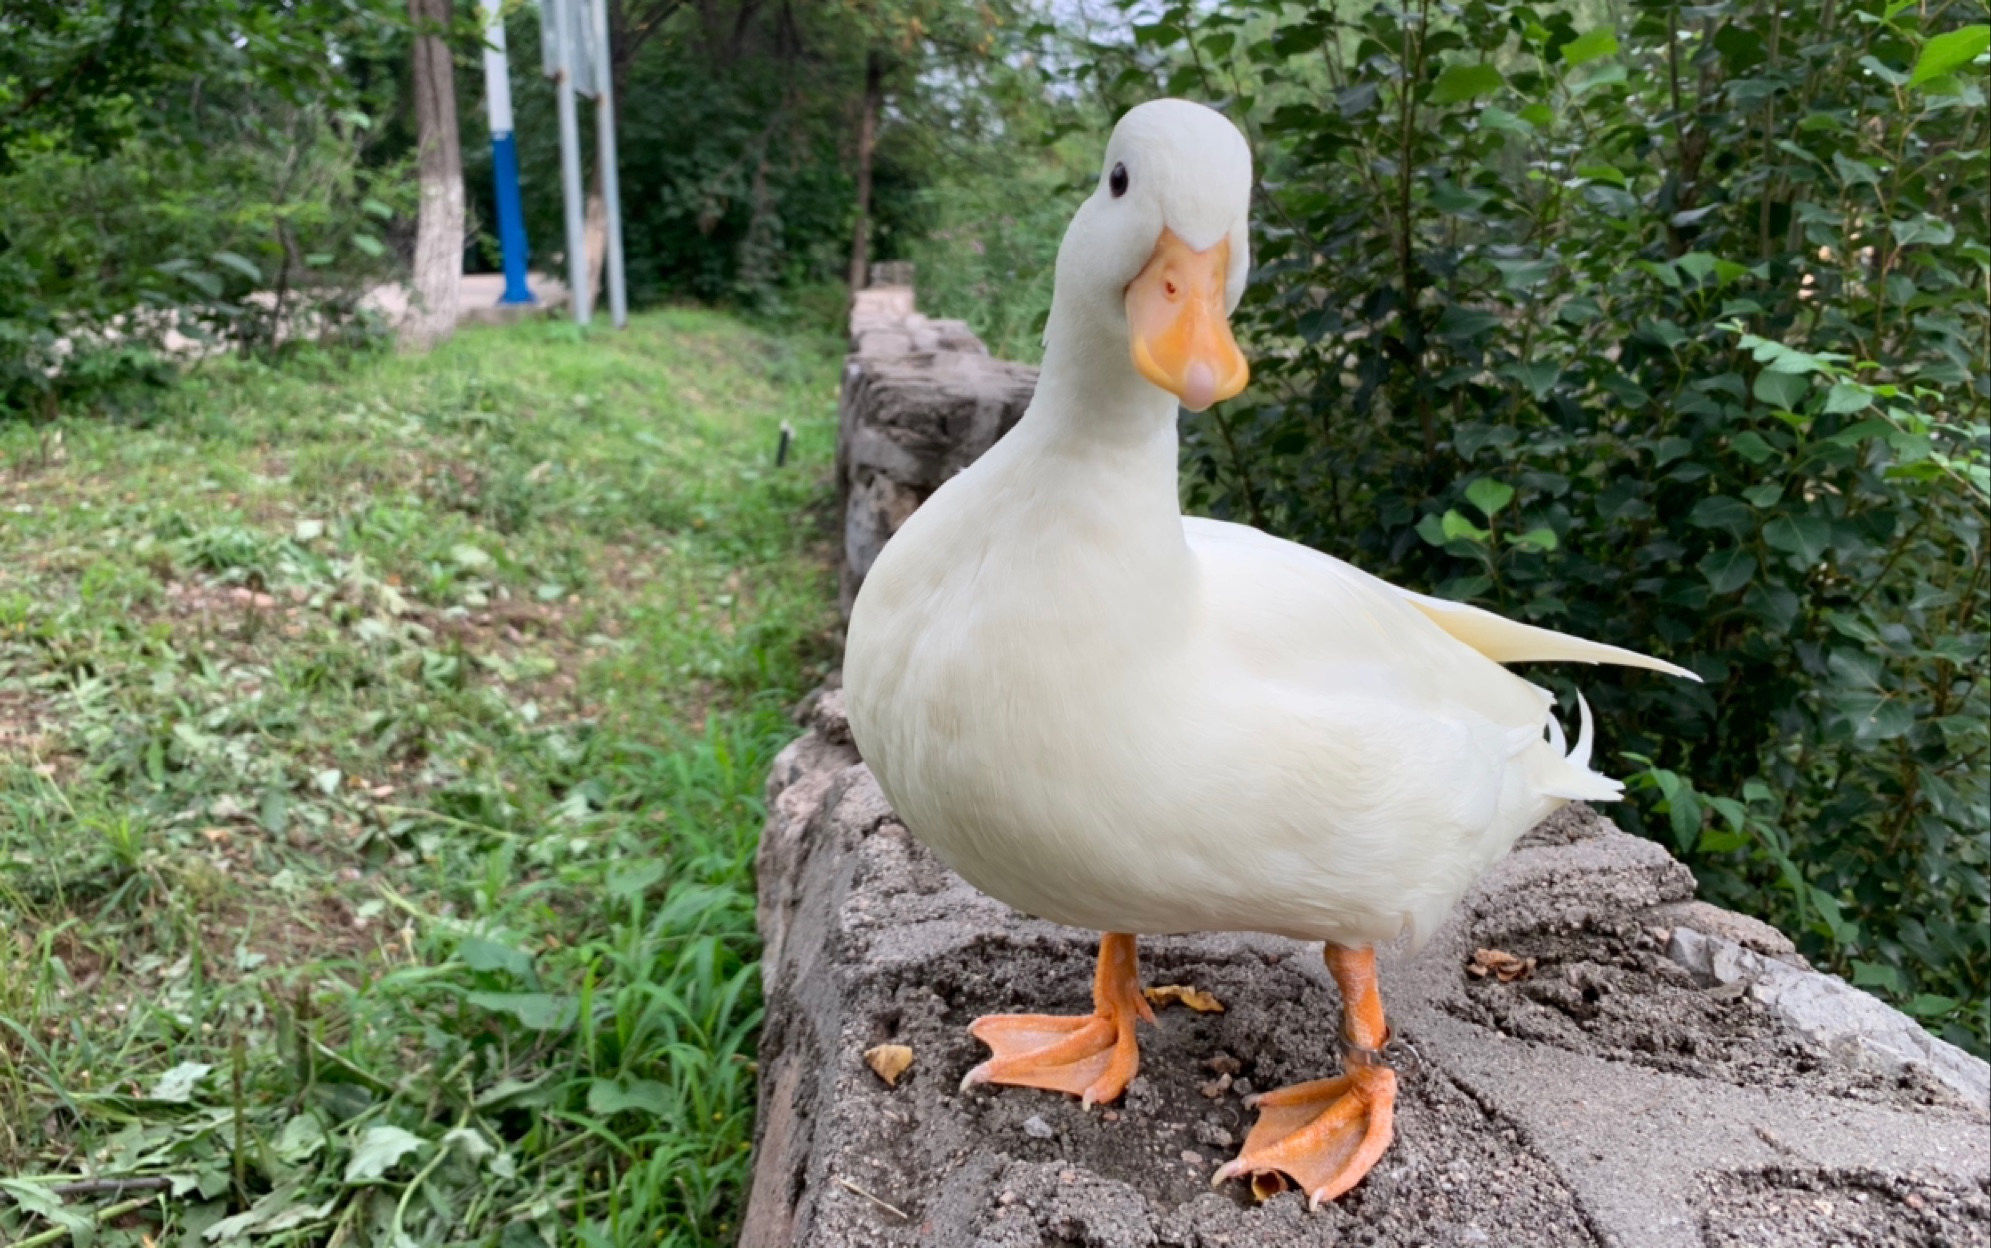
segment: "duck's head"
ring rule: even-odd
[[[1079,208],[1060,247],[1049,347],[1061,333],[1084,340],[1087,352],[1101,346],[1100,337],[1123,337],[1134,369],[1148,382],[1175,395],[1184,407],[1197,412],[1244,389],[1250,371],[1227,322],[1243,293],[1249,264],[1248,213],[1252,179],[1251,151],[1235,125],[1208,106],[1165,98],[1140,105],[1121,117],[1108,144],[1097,189]]]

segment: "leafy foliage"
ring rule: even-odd
[[[1991,409],[1987,141],[1981,22],[1896,1],[1791,7],[1732,0],[1691,7],[1645,0],[1623,6],[1508,3],[1309,8],[1236,0],[1212,12],[1131,7],[1133,38],[1090,45],[1091,80],[1119,103],[1164,91],[1223,101],[1256,141],[1262,173],[1256,278],[1239,322],[1259,344],[1256,389],[1189,424],[1184,448],[1194,502],[1356,558],[1377,572],[1544,625],[1667,656],[1704,676],[1701,687],[1639,673],[1583,676],[1641,798],[1625,814],[1684,853],[1714,900],[1775,919],[1817,957],[1980,1053],[1991,1038],[1987,867],[1991,741],[1987,409]]]
[[[94,404],[169,377],[164,358],[239,345],[272,348],[280,337],[339,335],[357,327],[354,308],[364,283],[388,267],[382,224],[409,207],[398,164],[363,161],[378,97],[326,56],[329,46],[350,66],[378,53],[396,31],[395,6],[314,0],[280,7],[234,1],[97,0],[88,4],[11,6],[0,18],[0,412],[54,413],[73,403]]]

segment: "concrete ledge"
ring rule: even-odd
[[[1094,936],[1022,916],[971,889],[932,858],[897,821],[851,744],[836,691],[811,699],[808,732],[782,755],[769,782],[769,816],[759,859],[768,1013],[762,1044],[759,1152],[743,1246],[991,1248],[1377,1245],[1983,1245],[1991,1242],[1991,1116],[1984,1064],[1932,1039],[1879,1002],[1778,956],[1775,930],[1692,900],[1692,876],[1661,849],[1576,806],[1543,825],[1489,874],[1422,954],[1386,958],[1383,988],[1395,1027],[1417,1056],[1404,1069],[1396,1146],[1364,1184],[1333,1207],[1310,1215],[1295,1193],[1255,1206],[1238,1187],[1207,1187],[1250,1123],[1244,1093],[1335,1071],[1336,993],[1315,948],[1252,934],[1183,936],[1141,942],[1146,982],[1191,984],[1217,996],[1222,1014],[1167,1008],[1143,1035],[1142,1072],[1121,1104],[1087,1114],[1070,1098],[1018,1089],[956,1089],[981,1052],[964,1027],[978,1013],[1006,1010],[1078,1011],[1088,1003]],[[863,1064],[863,1051],[886,1042],[911,1046],[913,1067],[891,1088]],[[1471,973],[1479,950],[1497,950],[1532,968],[1512,980]]]

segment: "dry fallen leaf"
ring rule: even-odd
[[[1180,1003],[1195,1011],[1204,1013],[1223,1012],[1225,1008],[1215,997],[1204,991],[1186,985],[1160,985],[1143,989],[1143,994],[1150,1003],[1164,1007],[1172,1003]]]
[[[913,1051],[909,1046],[896,1044],[883,1044],[866,1051],[864,1057],[867,1064],[888,1086],[895,1087],[899,1079],[913,1062]]]
[[[1537,965],[1535,957],[1522,958],[1502,950],[1481,948],[1475,950],[1472,961],[1467,968],[1468,972],[1476,977],[1483,978],[1490,974],[1504,984],[1528,977]]]

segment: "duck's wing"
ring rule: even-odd
[[[1411,726],[1422,723],[1511,733],[1515,748],[1548,735],[1560,765],[1538,755],[1532,778],[1544,796],[1613,800],[1620,792],[1617,783],[1591,771],[1587,707],[1576,747],[1565,749],[1550,693],[1499,666],[1523,658],[1574,658],[1589,662],[1625,662],[1677,671],[1657,660],[1505,620],[1492,614],[1409,593],[1331,556],[1242,525],[1185,517],[1184,533],[1199,565],[1203,621],[1218,649],[1234,667],[1302,697],[1316,694],[1337,703],[1360,699]]]
[[[1652,656],[1511,620],[1480,608],[1403,589],[1335,558],[1267,535],[1247,526],[1197,518],[1185,518],[1185,532],[1193,548],[1228,551],[1233,557],[1255,549],[1261,558],[1274,553],[1270,546],[1290,548],[1276,552],[1281,561],[1295,567],[1311,566],[1317,575],[1331,574],[1341,584],[1361,584],[1373,591],[1384,592],[1410,605],[1446,634],[1496,663],[1543,661],[1617,665],[1652,670],[1700,682],[1700,677],[1691,671]]]

